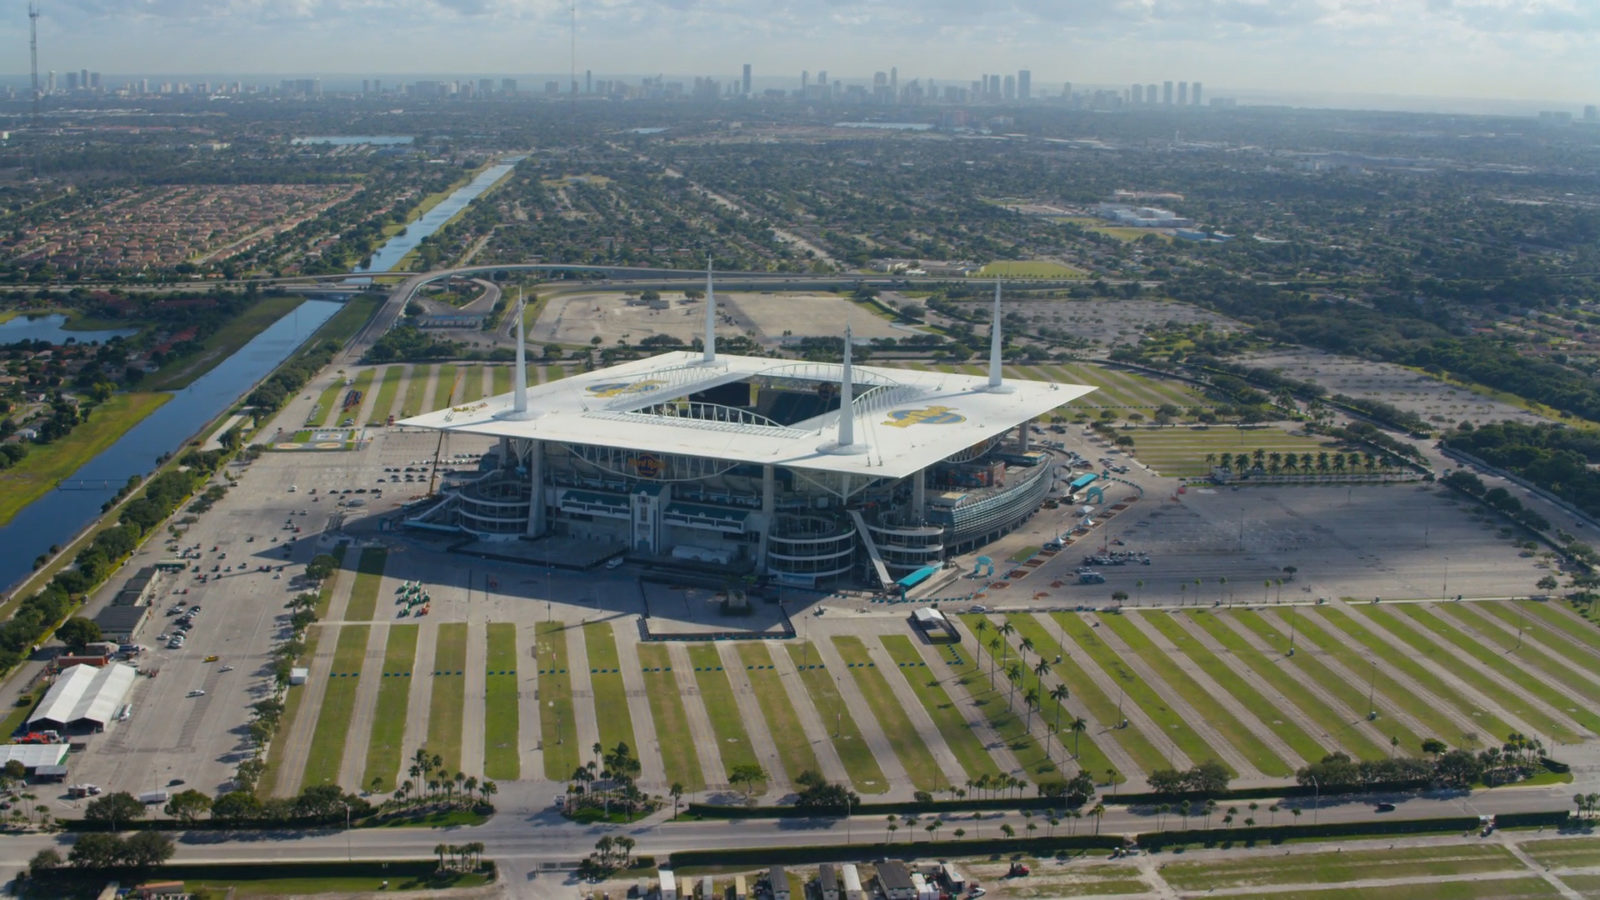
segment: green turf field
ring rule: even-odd
[[[363,786],[377,793],[394,791],[404,752],[403,740],[408,708],[409,691],[415,677],[413,668],[418,640],[419,626],[412,624],[397,624],[389,626],[371,733],[367,749]]]
[[[517,670],[516,624],[508,623],[488,623],[487,629],[486,674],[485,691],[484,778],[511,781],[520,777],[520,749],[518,745],[519,719],[519,680]]]
[[[881,637],[882,644],[938,729],[948,748],[961,765],[969,780],[1001,775],[1000,768],[968,722],[966,715],[946,691],[939,678],[930,669],[909,638],[903,635]],[[984,715],[993,715],[997,702],[990,698],[982,698],[979,709]],[[965,684],[966,689],[975,695],[987,685]]]
[[[619,743],[625,743],[637,753],[640,745],[636,741],[627,699],[627,691],[619,671],[619,659],[610,620],[604,620],[584,625],[583,632],[589,669],[589,677],[597,718],[599,741],[608,752]]]
[[[766,721],[766,728],[776,747],[788,781],[795,784],[801,773],[808,771],[822,774],[814,752],[785,689],[766,646],[759,642],[741,642],[738,646],[739,659],[745,665],[751,688]]]
[[[459,771],[461,766],[462,726],[465,698],[465,672],[467,645],[467,626],[465,622],[441,623],[437,630],[426,743],[428,751],[443,758],[442,771],[451,772]]]
[[[681,784],[687,793],[696,793],[705,789],[705,781],[676,678],[671,671],[670,655],[666,647],[659,644],[641,644],[637,648],[652,716],[668,782]]]
[[[1241,429],[1230,426],[1141,428],[1117,432],[1132,437],[1136,457],[1162,474],[1171,477],[1196,477],[1209,475],[1212,464],[1224,455],[1252,454],[1258,449],[1269,455],[1273,453],[1303,455],[1310,452],[1315,460],[1319,453],[1335,451],[1335,444],[1269,427]],[[1317,469],[1290,470],[1285,467],[1280,474],[1317,474]]]
[[[361,550],[356,578],[344,618],[348,621],[369,621],[375,617],[379,591],[387,557],[387,549],[369,547]]]
[[[702,700],[718,742],[718,748],[724,767],[723,778],[731,781],[731,773],[736,766],[747,765],[767,768],[754,752],[716,645],[698,644],[688,648]],[[766,781],[752,784],[750,790],[753,796],[766,792]],[[776,773],[768,772],[768,778],[774,777]]]
[[[986,264],[973,277],[1027,278],[1046,279],[1075,278],[1086,277],[1084,272],[1076,268],[1059,262],[1044,260],[1028,260],[1024,261],[997,261]]]
[[[461,368],[454,364],[444,364],[439,366],[437,378],[427,411],[438,411],[460,402],[460,386],[458,382]]]
[[[428,388],[429,380],[438,369],[436,365],[414,365],[406,381],[406,387],[399,417],[415,416],[432,410],[427,407]]]
[[[312,735],[311,746],[302,780],[302,787],[326,784],[338,784],[343,756],[371,627],[367,625],[352,625],[340,628],[315,729]]]
[[[1170,886],[1185,891],[1206,891],[1280,884],[1328,884],[1369,879],[1406,878],[1520,871],[1522,866],[1506,847],[1488,844],[1353,850],[1270,856],[1259,854],[1217,862],[1168,862],[1160,872]],[[1411,885],[1413,892],[1421,886]]]
[[[535,656],[538,667],[538,690],[541,730],[541,742],[546,779],[563,783],[570,778],[579,764],[579,749],[577,741],[567,643],[568,633],[566,625],[560,622],[537,623]]]
[[[512,389],[512,379],[513,371],[512,367],[501,365],[490,367],[492,383],[491,390],[491,396],[497,396],[509,393]]]
[[[394,401],[397,395],[400,382],[404,373],[404,366],[392,365],[384,368],[368,422],[373,425],[383,425],[387,423],[387,418],[394,410]]]
[[[856,792],[861,795],[885,793],[889,786],[874,755],[866,743],[856,722],[844,704],[833,676],[821,665],[819,657],[808,642],[791,643],[786,647],[816,708],[826,724],[831,724],[833,744]]]
[[[832,644],[844,660],[863,698],[871,709],[880,727],[915,789],[932,792],[945,789],[948,785],[946,777],[900,706],[883,673],[868,665],[870,659],[860,639],[855,637],[835,637]]]

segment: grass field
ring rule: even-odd
[[[1253,454],[1257,448],[1270,453],[1318,454],[1336,448],[1334,443],[1289,433],[1276,428],[1237,429],[1228,425],[1201,428],[1183,428],[1137,429],[1120,433],[1133,437],[1136,457],[1164,475],[1174,477],[1194,477],[1208,475],[1211,469],[1206,460],[1207,454]],[[1316,474],[1302,469],[1302,474]],[[1295,474],[1286,470],[1283,474]]]
[[[794,784],[802,772],[822,773],[814,752],[778,674],[773,667],[772,658],[766,646],[759,642],[743,642],[738,645],[739,658],[748,667],[746,673],[789,782]]]
[[[986,264],[973,277],[1029,278],[1050,279],[1085,277],[1085,273],[1077,268],[1059,262],[1044,260],[1028,260],[1024,261],[997,261]]]
[[[1514,652],[1518,659],[1566,682],[1582,682],[1585,672],[1592,678],[1600,675],[1600,657],[1563,638],[1560,633],[1551,633],[1535,621],[1525,622],[1521,605],[1493,602],[1450,604],[1440,610],[1441,614],[1455,618],[1485,635],[1499,638],[1501,650],[1509,654]],[[1548,652],[1529,652],[1526,645],[1521,651],[1515,651],[1515,630],[1526,625],[1534,626],[1526,632],[1528,639],[1548,648]]]
[[[538,689],[543,757],[546,779],[564,783],[574,773],[579,763],[579,748],[575,739],[575,721],[567,645],[567,628],[562,622],[546,622],[536,624],[536,658],[539,666]]]
[[[392,365],[385,368],[372,407],[369,423],[373,425],[384,425],[393,408],[395,398],[398,393],[398,388],[404,372],[403,366]]]
[[[996,680],[992,688],[975,659],[963,653],[951,664],[962,684],[972,697],[975,705],[1027,775],[1037,781],[1061,779],[1062,774],[1049,750],[1049,745],[1040,741],[1030,729],[1030,717],[1026,701],[1027,691],[1037,691],[1037,706],[1031,715],[1032,727],[1041,733],[1057,719],[1055,712],[1057,704],[1048,697],[1048,689],[1030,666],[1026,665],[1014,691],[1009,681]],[[1061,721],[1071,721],[1063,716]]]
[[[19,463],[0,472],[0,525],[7,523],[29,504],[52,489],[117,440],[170,398],[171,394],[135,392],[114,394],[90,413],[90,421],[80,424],[64,437],[48,445],[26,445],[30,451]]]
[[[882,644],[938,729],[948,748],[960,763],[969,780],[1001,775],[1000,768],[968,723],[966,717],[925,663],[921,655],[905,635],[882,636]],[[991,704],[979,700],[980,710],[987,713]],[[978,686],[967,684],[968,689],[976,696]]]
[[[1464,875],[1478,873],[1515,872],[1523,867],[1506,847],[1488,844],[1307,853],[1288,856],[1254,856],[1217,862],[1168,862],[1160,872],[1169,885],[1183,891],[1206,891],[1280,884],[1327,884],[1368,879]]]
[[[1108,409],[1120,413],[1124,419],[1135,412],[1150,420],[1162,404],[1174,405],[1180,411],[1173,421],[1190,421],[1189,411],[1193,406],[1208,410],[1216,406],[1215,402],[1183,382],[1156,379],[1143,374],[1087,362],[1074,362],[1050,365],[1006,367],[1008,372],[1022,378],[1094,386],[1096,391],[1072,403],[1068,410],[1074,414]]]
[[[1055,613],[1053,618],[1091,660],[1123,688],[1128,701],[1139,707],[1177,748],[1195,764],[1217,757],[1215,752],[1151,687],[1133,673],[1116,652],[1099,639],[1086,621],[1074,613]],[[1224,760],[1216,759],[1232,775],[1238,775]]]
[[[1580,650],[1588,651],[1580,656],[1591,671],[1600,671],[1600,631],[1576,614],[1563,609],[1557,604],[1527,601],[1519,601],[1508,604],[1492,604],[1488,607],[1498,615],[1515,624],[1520,620],[1519,613],[1525,615],[1529,623],[1540,623],[1567,639]]]
[[[1497,647],[1487,646],[1453,626],[1421,604],[1406,604],[1386,609],[1361,607],[1409,644],[1420,649],[1424,642],[1437,646],[1440,639],[1464,652],[1493,675],[1488,675],[1461,665],[1451,657],[1439,654],[1440,661],[1503,709],[1516,714],[1542,734],[1550,735],[1562,743],[1579,742],[1583,737],[1572,727],[1572,721],[1592,732],[1600,732],[1600,716],[1574,702],[1543,678],[1529,672],[1521,661],[1515,661]],[[1527,702],[1506,687],[1507,682],[1552,708],[1565,712],[1567,716],[1555,716]],[[1407,626],[1396,627],[1402,618],[1411,620]]]
[[[1288,664],[1285,657],[1268,655],[1252,646],[1217,617],[1202,610],[1184,614],[1212,638],[1226,653],[1247,667],[1255,678],[1279,692],[1328,737],[1328,744],[1336,743],[1356,759],[1377,759],[1389,756],[1388,749],[1374,740],[1354,722],[1343,719],[1333,708],[1319,699],[1281,667]],[[1300,729],[1272,726],[1300,754],[1335,748],[1316,741]],[[1264,700],[1246,702],[1243,694],[1228,686],[1251,709],[1265,710],[1270,708]],[[1321,759],[1319,754],[1308,759]],[[1221,659],[1212,657],[1220,665]]]
[[[762,766],[761,761],[754,751],[739,712],[735,698],[715,645],[695,645],[688,648],[702,700],[718,742],[718,747],[725,770],[724,779],[732,781],[728,774],[738,765]],[[758,782],[750,787],[752,794],[762,794],[766,789],[766,782]],[[768,772],[769,778],[777,774]]]
[[[357,876],[322,876],[263,878],[244,880],[232,875],[225,881],[214,881],[203,878],[185,880],[186,888],[200,896],[223,896],[245,900],[251,898],[311,897],[325,895],[351,896],[373,891],[376,881],[385,880],[373,875]],[[435,892],[441,889],[441,884],[412,878],[403,880],[391,878],[386,892]],[[442,885],[451,888],[478,888],[490,883],[489,877],[482,873],[470,873],[451,878]]]
[[[1479,738],[1487,737],[1487,744],[1497,744],[1511,729],[1490,710],[1478,706],[1448,683],[1432,667],[1422,664],[1413,654],[1394,647],[1385,641],[1356,617],[1325,608],[1309,610],[1304,619],[1317,619],[1323,624],[1337,629],[1385,662],[1389,667],[1404,674],[1440,700],[1454,707],[1463,715],[1474,720]],[[1432,726],[1441,730],[1434,734],[1455,746],[1459,735],[1463,744],[1472,743],[1441,722]],[[1454,667],[1455,675],[1464,676],[1463,667]]]
[[[492,382],[491,395],[496,396],[508,393],[512,390],[513,372],[511,367],[501,365],[490,368]]]
[[[347,742],[349,727],[371,627],[366,625],[343,626],[339,631],[322,703],[320,708],[302,781],[302,787],[326,784],[338,784],[344,749]]]
[[[932,792],[945,789],[949,785],[942,770],[916,732],[882,673],[867,665],[870,659],[861,640],[855,637],[834,637],[834,647],[850,668],[849,673],[854,677],[857,688],[875,716],[885,736],[915,789]]]
[[[797,645],[791,642],[787,649],[818,712],[825,721],[831,716],[834,720],[833,745],[851,780],[854,790],[861,795],[885,793],[889,786],[875,757],[866,743],[856,722],[845,707],[834,679],[825,668],[810,668],[818,658],[807,641]]]
[[[1481,877],[1461,880],[1433,880],[1382,886],[1329,888],[1312,890],[1296,889],[1291,896],[1296,900],[1417,900],[1420,896],[1430,900],[1538,900],[1563,896],[1551,885],[1534,875]],[[1231,900],[1227,895],[1207,894],[1208,899]],[[1239,897],[1260,898],[1260,893],[1250,893]]]
[[[705,789],[705,780],[695,748],[676,678],[670,670],[670,656],[666,647],[658,644],[640,644],[637,649],[643,671],[642,675],[668,782],[681,784],[687,793],[696,793]]]
[[[257,794],[262,797],[269,797],[275,794],[282,770],[282,757],[289,743],[289,736],[296,734],[294,728],[302,712],[306,688],[302,685],[298,690],[291,688],[286,693],[285,706],[278,732],[279,737],[271,743],[262,774],[257,786]],[[315,658],[323,630],[320,626],[307,629],[304,652],[301,659],[308,660]]]
[[[459,771],[461,766],[462,728],[465,698],[465,672],[467,645],[467,625],[463,621],[438,625],[431,689],[426,746],[429,752],[443,758],[442,770],[449,772]]]
[[[1061,662],[1052,662],[1052,669],[1069,688],[1070,694],[1086,707],[1093,721],[1085,733],[1061,737],[1076,750],[1079,764],[1097,777],[1115,768],[1092,736],[1097,733],[1103,733],[1119,722],[1115,699],[1108,696],[1095,685],[1073,657],[1066,654],[1061,646],[1033,616],[1021,615],[1008,618],[1016,629],[1019,639],[1025,637],[1032,641],[1036,652],[1049,659],[1060,658]],[[1144,771],[1166,766],[1166,760],[1141,732],[1131,728],[1118,731],[1114,739]],[[976,634],[976,622],[982,616],[965,616],[962,621]],[[1125,776],[1119,775],[1117,781],[1125,780]],[[1051,710],[1051,722],[1055,721]]]
[[[483,396],[484,390],[484,367],[480,365],[473,365],[463,367],[462,394],[458,402],[465,403],[475,402]]]
[[[308,427],[326,426],[332,423],[340,408],[342,397],[349,388],[344,377],[336,377],[334,381],[319,394],[317,400],[306,421]]]
[[[147,376],[138,386],[149,391],[176,391],[186,387],[220,362],[231,356],[261,332],[293,311],[305,300],[304,295],[291,295],[264,297],[203,340],[199,351],[164,366]]]
[[[370,738],[368,745],[362,786],[378,793],[394,791],[404,752],[403,739],[407,715],[409,690],[416,675],[413,669],[420,628],[414,624],[389,625]]]
[[[1168,690],[1180,698],[1208,725],[1222,736],[1262,774],[1284,778],[1293,774],[1298,765],[1291,765],[1273,752],[1236,716],[1210,696],[1208,692],[1182,671],[1175,660],[1157,647],[1132,619],[1130,615],[1101,616],[1102,631],[1109,629],[1166,685]],[[1256,707],[1257,712],[1270,717],[1270,705],[1264,704]],[[1304,761],[1313,763],[1322,757],[1318,752]],[[1167,613],[1155,613],[1151,618],[1165,618]],[[1240,686],[1238,679],[1230,679]]]
[[[1536,862],[1556,868],[1575,866],[1594,866],[1600,859],[1600,837],[1591,836],[1530,841],[1520,844],[1521,849]]]
[[[438,367],[433,365],[414,365],[407,381],[400,416],[405,417],[414,416],[431,410],[427,406],[427,392],[429,380]]]
[[[381,548],[363,548],[359,558],[356,578],[344,618],[348,621],[369,621],[374,618],[381,581],[387,558],[387,549]]]
[[[444,409],[458,401],[459,387],[457,383],[459,368],[454,364],[442,364],[439,368],[433,394],[425,411],[436,411]]]
[[[599,741],[608,752],[619,743],[626,743],[636,754],[640,752],[632,724],[625,685],[619,672],[619,659],[614,636],[609,619],[584,625],[583,633],[590,671],[589,676],[597,720]]]
[[[515,780],[520,776],[520,754],[518,744],[519,719],[516,632],[516,626],[511,623],[488,623],[487,630],[484,773],[485,778],[508,781]]]

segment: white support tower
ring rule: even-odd
[[[1002,348],[1003,342],[1001,308],[1001,281],[997,278],[996,282],[992,316],[988,381],[986,390],[993,393],[1010,393],[1011,387],[1003,383],[1002,368]]]
[[[702,364],[711,365],[715,363],[715,339],[716,309],[712,268],[712,261],[708,256],[707,269],[706,308],[705,313]]]
[[[525,303],[520,288],[516,312],[516,347],[514,373],[513,400],[511,408],[501,413],[497,418],[510,421],[526,421],[538,417],[529,407],[527,381],[525,329]]]
[[[869,448],[865,442],[857,443],[854,439],[854,427],[855,411],[853,395],[852,348],[853,342],[852,331],[847,324],[844,337],[841,379],[839,389],[840,405],[836,440],[819,448],[820,452],[831,454],[866,454]]]

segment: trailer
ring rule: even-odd
[[[163,804],[169,801],[170,795],[168,791],[163,789],[141,793],[138,798],[140,802],[148,805]]]

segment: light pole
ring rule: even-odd
[[[551,579],[552,567],[547,564],[546,571],[546,587],[547,609],[547,623],[553,620],[551,584]]]
[[[1294,609],[1291,601],[1291,607],[1288,613],[1290,624],[1290,630],[1287,654],[1286,655],[1292,657],[1295,653],[1294,643],[1296,628],[1296,621],[1294,615]]]
[[[1448,586],[1449,556],[1443,557],[1444,565],[1443,578],[1441,592],[1441,601],[1447,599],[1448,595]]]
[[[1377,716],[1374,705],[1376,666],[1376,659],[1374,657],[1369,660],[1370,664],[1369,683],[1369,706],[1367,717],[1369,721],[1375,720]]]
[[[1314,787],[1314,802],[1313,806],[1314,812],[1314,820],[1313,824],[1316,825],[1319,817],[1320,809],[1320,786],[1314,775],[1308,775]]]
[[[346,832],[347,854],[347,862],[352,861],[352,854],[350,842],[350,807],[348,803],[344,803],[344,807],[346,823],[345,834]]]

